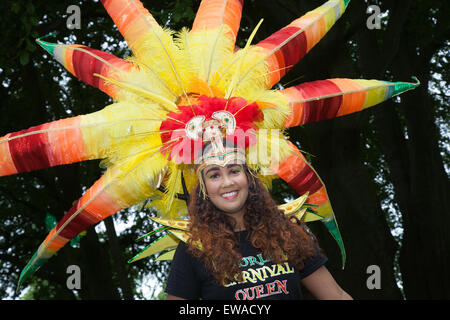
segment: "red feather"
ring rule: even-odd
[[[201,148],[201,141],[194,141],[186,137],[185,126],[193,117],[203,115],[206,121],[211,119],[212,114],[217,111],[226,110],[235,116],[236,124],[236,132],[232,135],[227,135],[226,139],[236,142],[243,140],[238,138],[243,134],[245,135],[244,143],[241,147],[246,148],[251,144],[256,143],[255,132],[257,127],[254,123],[263,121],[264,115],[255,102],[249,104],[245,99],[238,97],[233,97],[229,99],[214,97],[210,97],[202,95],[197,98],[195,104],[178,106],[178,110],[167,114],[167,120],[162,122],[160,128],[162,141],[165,145],[162,151],[163,153],[170,152],[169,160],[173,158],[174,154],[178,157],[176,162],[182,161],[186,163],[192,163],[191,159],[196,159],[196,155]],[[190,151],[190,158],[188,154],[183,151]]]

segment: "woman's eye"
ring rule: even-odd
[[[217,173],[213,174],[211,174],[207,177],[210,179],[217,179],[219,176],[219,174]]]
[[[233,169],[229,172],[232,174],[238,174],[242,171],[239,169]]]

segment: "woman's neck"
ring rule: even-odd
[[[235,223],[234,230],[232,231],[237,232],[246,230],[246,229],[244,221],[245,208],[244,208],[238,212],[234,213],[228,213],[227,215],[233,219]]]

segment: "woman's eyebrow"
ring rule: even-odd
[[[205,175],[209,173],[211,171],[218,170],[220,169],[216,166],[215,166],[211,168],[210,168],[204,173]]]

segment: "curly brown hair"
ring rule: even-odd
[[[298,270],[303,269],[305,260],[309,257],[314,255],[314,236],[306,232],[301,222],[294,223],[280,211],[265,186],[247,166],[243,164],[249,184],[249,192],[245,207],[244,222],[251,244],[262,251],[263,256],[275,263],[280,264],[287,261]],[[220,284],[236,281],[242,281],[242,273],[239,267],[242,257],[239,248],[239,244],[234,233],[235,225],[234,219],[220,211],[208,198],[204,198],[198,185],[191,194],[188,206],[191,224],[189,229],[190,235],[188,251],[203,261],[206,267]],[[201,242],[201,248],[197,245]]]

